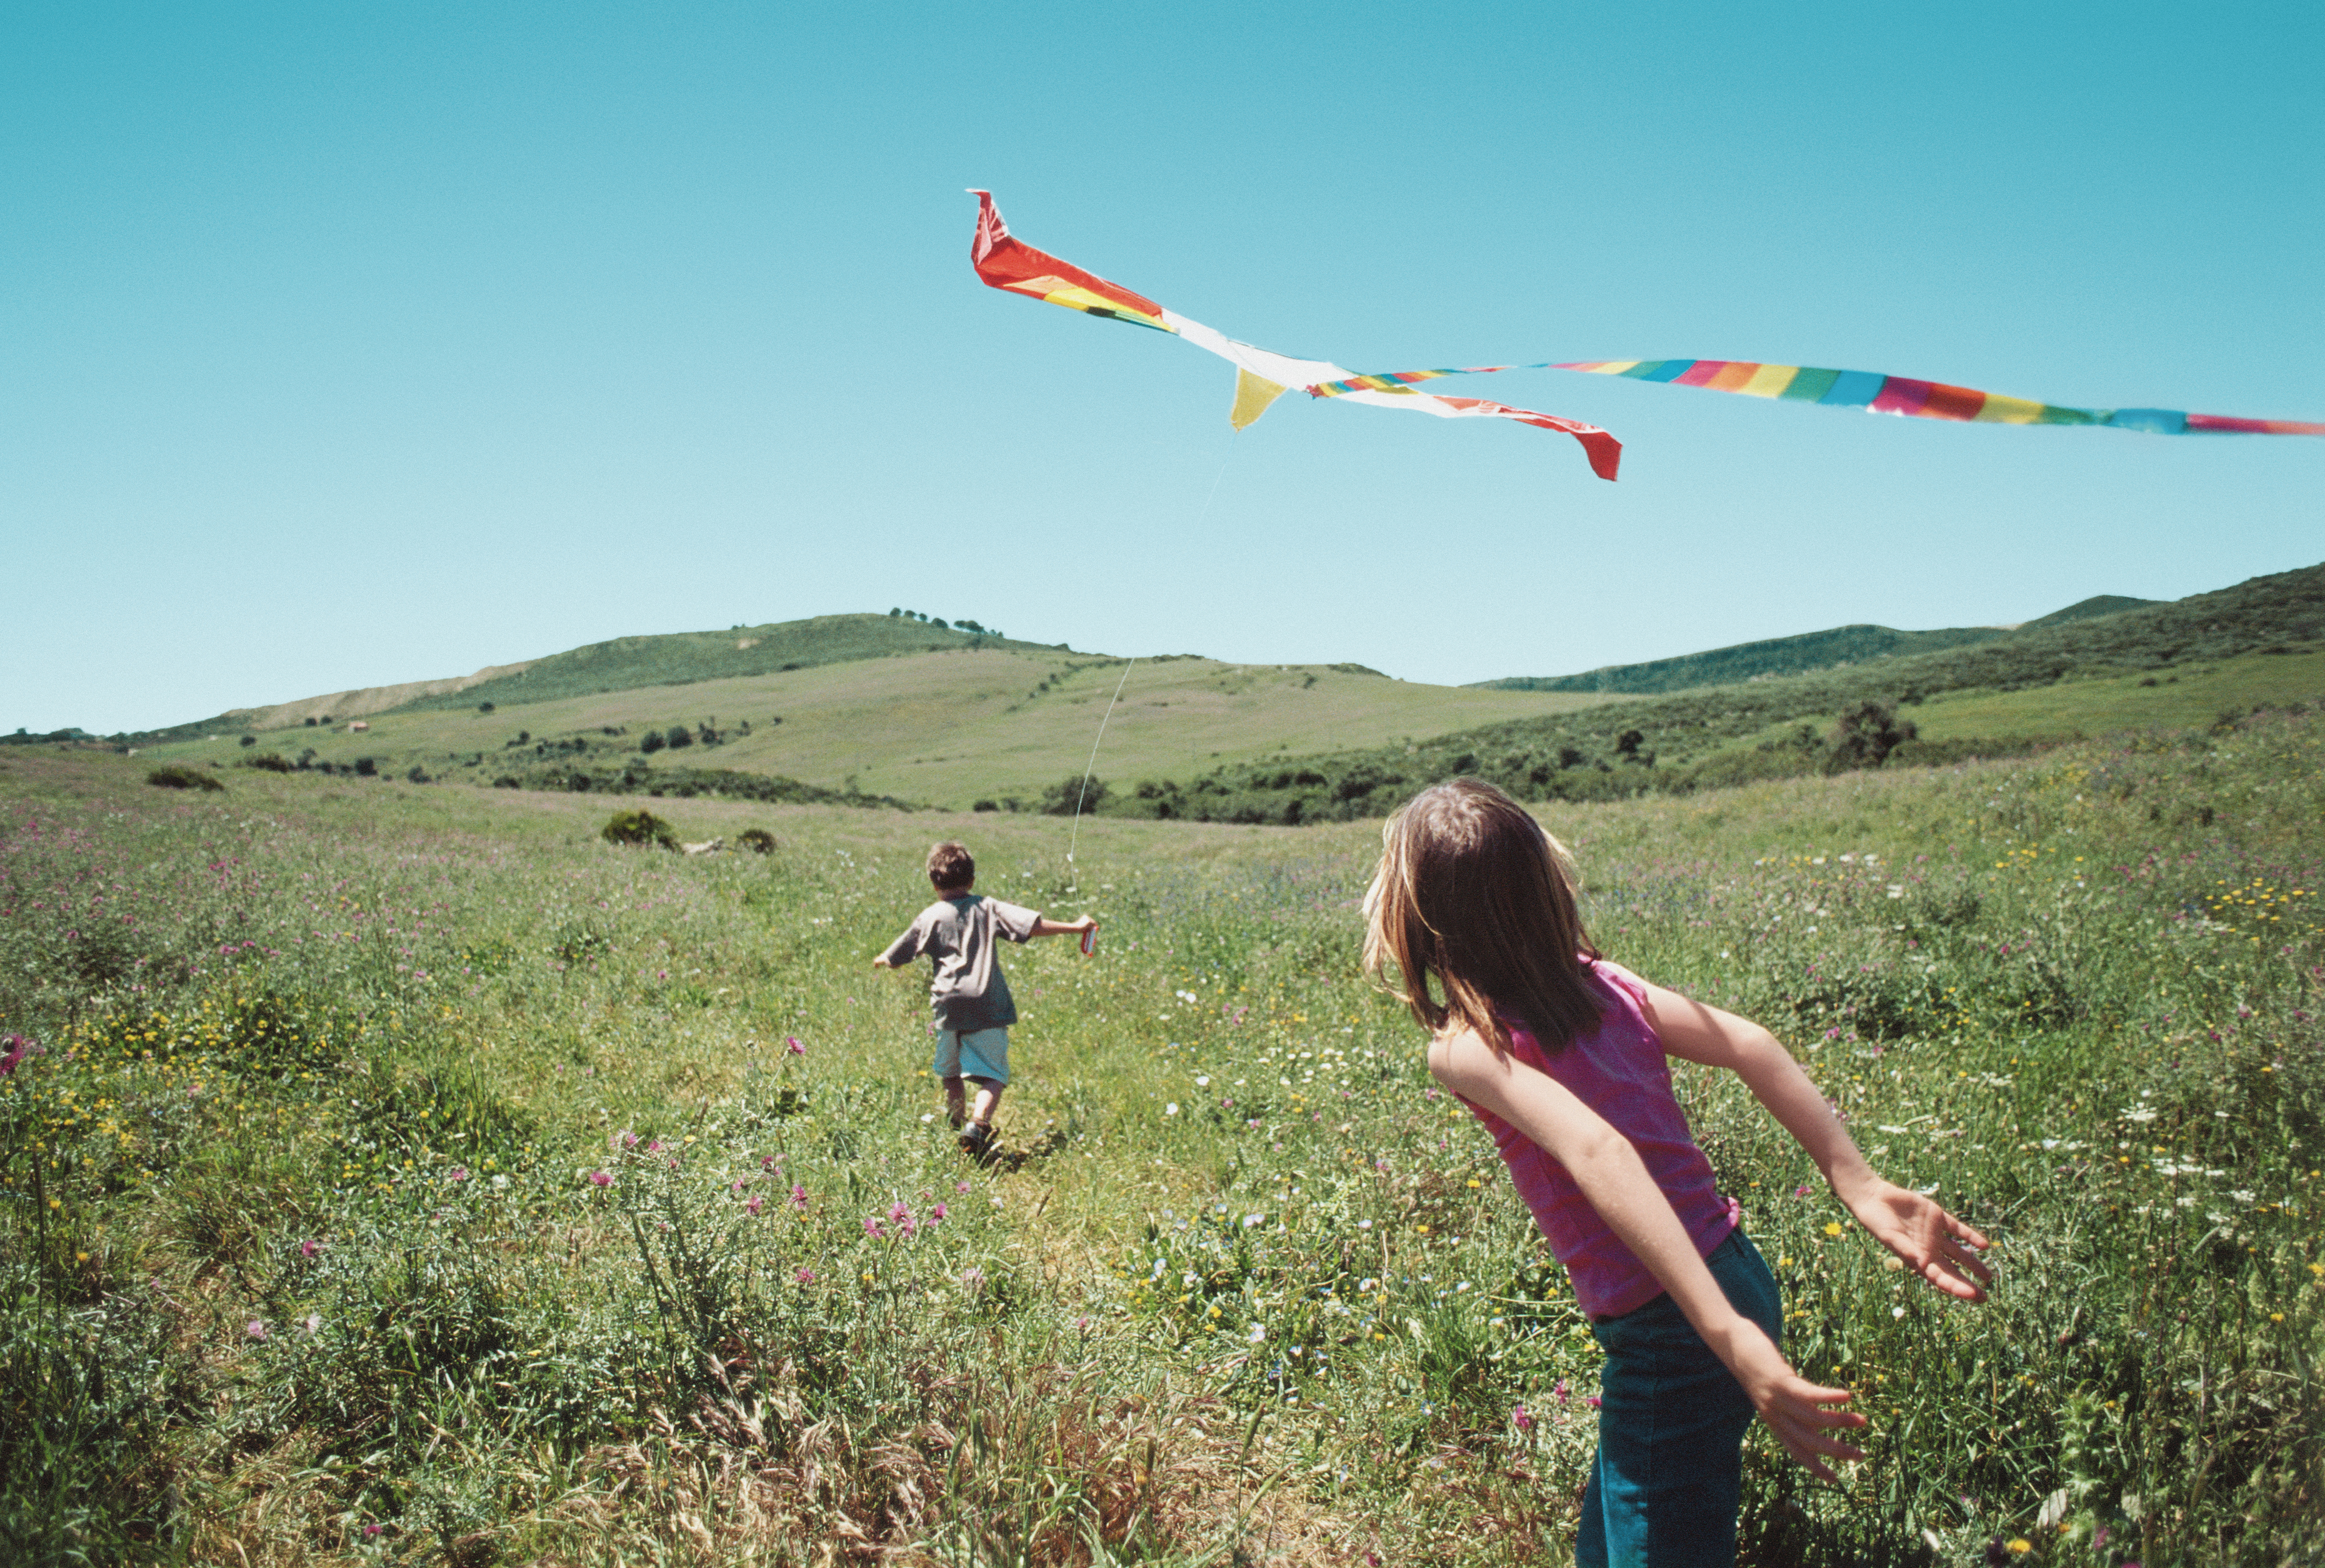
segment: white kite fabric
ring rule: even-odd
[[[1294,387],[1325,396],[1315,389],[1357,379],[1354,372],[1334,363],[1284,356],[1225,336],[1123,287],[1025,245],[1011,235],[988,191],[976,190],[980,207],[971,260],[980,280],[992,286],[1103,318],[1117,320],[1178,336],[1236,365],[1238,373],[1230,423],[1239,431],[1256,420],[1275,399]],[[1616,478],[1622,447],[1607,431],[1586,423],[1483,399],[1447,396],[1389,385],[1335,392],[1336,399],[1448,418],[1498,418],[1573,436],[1584,448],[1594,472],[1608,481]]]

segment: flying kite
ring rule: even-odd
[[[1550,362],[1357,374],[1328,362],[1289,357],[1227,338],[1134,292],[1024,244],[1011,235],[988,191],[974,190],[980,206],[971,259],[982,283],[1090,314],[1172,333],[1236,364],[1238,376],[1229,422],[1237,431],[1254,422],[1275,399],[1295,386],[1315,398],[1339,398],[1448,418],[1492,416],[1573,435],[1583,446],[1596,474],[1615,480],[1622,446],[1607,431],[1580,422],[1488,401],[1417,392],[1413,384],[1452,376],[1522,369],[1555,368],[1902,416],[2005,424],[2094,425],[2154,434],[2250,434],[2325,436],[2325,423],[2245,418],[2157,409],[2085,409],[2054,405],[1944,384],[1870,372],[1704,359]]]
[[[1381,385],[1359,384],[1353,372],[1329,362],[1287,357],[1232,339],[1133,292],[1024,244],[1011,235],[989,192],[976,190],[980,209],[971,254],[975,271],[985,283],[1083,312],[1172,333],[1232,362],[1238,372],[1229,422],[1239,431],[1257,419],[1275,399],[1294,386],[1315,393],[1322,384],[1349,384],[1334,394],[1353,401],[1450,418],[1477,417],[1500,418],[1574,436],[1583,446],[1594,472],[1607,480],[1615,480],[1622,447],[1607,431],[1587,423],[1486,400],[1422,394],[1383,377]]]

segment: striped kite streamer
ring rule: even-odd
[[[2244,418],[2158,409],[2085,409],[2054,405],[1939,383],[1876,373],[1735,361],[1675,359],[1647,361],[1564,362],[1422,370],[1363,376],[1309,386],[1311,396],[1329,397],[1360,390],[1385,391],[1447,376],[1526,368],[1555,368],[1904,416],[2008,424],[2096,425],[2160,434],[2256,434],[2325,436],[2325,423]]]

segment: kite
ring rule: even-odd
[[[1279,355],[1234,339],[1164,308],[1142,295],[1025,245],[1011,235],[988,191],[974,190],[980,205],[971,258],[978,278],[987,284],[1098,317],[1171,333],[1235,364],[1237,380],[1229,421],[1237,431],[1248,427],[1279,397],[1293,386],[1314,392],[1324,384],[1348,384],[1332,394],[1354,401],[1449,418],[1499,418],[1573,436],[1583,446],[1593,471],[1607,481],[1616,479],[1621,444],[1605,430],[1579,422],[1487,400],[1421,394],[1387,377],[1376,384],[1332,363]]]
[[[1311,396],[1329,397],[1459,375],[1548,367],[1904,416],[1989,423],[2103,426],[2154,434],[2214,434],[2325,435],[2325,423],[2255,419],[2150,408],[2087,409],[2054,405],[1940,383],[1877,373],[1736,361],[1673,359],[1563,362],[1422,370],[1357,376],[1307,386]]]
[[[1327,362],[1289,357],[1231,339],[1129,291],[1023,244],[1011,236],[988,192],[975,190],[980,205],[971,261],[982,283],[1064,307],[1177,335],[1236,364],[1238,376],[1229,422],[1238,431],[1255,421],[1275,399],[1295,386],[1315,398],[1338,398],[1448,417],[1496,417],[1573,435],[1584,447],[1596,474],[1615,480],[1622,447],[1607,431],[1579,422],[1484,400],[1417,392],[1414,385],[1451,376],[1548,368],[1706,388],[1746,395],[1903,416],[1986,423],[2101,426],[2153,434],[2240,434],[2325,436],[2325,422],[2254,419],[2152,408],[2090,409],[2061,406],[1941,383],[1871,372],[1706,359],[1548,362],[1357,374]]]

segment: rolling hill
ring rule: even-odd
[[[1961,627],[1914,632],[1863,623],[1639,663],[1607,666],[1577,674],[1555,677],[1510,677],[1474,684],[1486,689],[1556,691],[1656,693],[1794,674],[1998,640],[2024,631],[2042,629],[2154,605],[2161,602],[2102,594],[2017,626]]]

